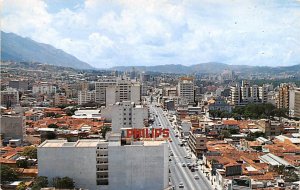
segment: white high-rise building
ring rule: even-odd
[[[183,77],[179,79],[178,86],[178,94],[181,100],[181,103],[186,104],[194,104],[195,99],[194,94],[194,79],[191,77]]]
[[[105,115],[109,115],[111,116],[112,124],[112,131],[115,132],[120,132],[121,127],[122,128],[141,128],[145,127],[145,121],[147,121],[148,117],[148,108],[141,105],[137,105],[132,102],[128,101],[123,101],[125,102],[118,102],[115,104],[107,108],[108,111],[109,109],[109,114],[105,114]],[[109,119],[111,118],[106,118]]]
[[[84,188],[92,190],[93,189],[98,189],[107,188],[108,182],[108,142],[97,140],[80,140],[76,142],[67,142],[67,140],[48,140],[40,144],[38,148],[38,164],[39,176],[47,176],[50,183],[54,177],[64,177],[66,176],[72,178],[75,182],[76,187]]]
[[[111,86],[106,88],[106,106],[108,106],[117,103],[115,102],[130,101],[140,105],[141,102],[141,87],[139,83],[135,82],[134,83],[129,80],[119,79],[118,81],[117,79],[117,84],[115,86]]]
[[[87,90],[83,91],[79,91],[78,94],[78,104],[80,105],[90,102],[95,102],[95,90],[91,91],[86,91]]]
[[[95,101],[100,104],[105,105],[106,103],[106,88],[109,87],[115,86],[117,82],[117,78],[115,77],[104,77],[98,80],[100,81],[96,82],[95,83]]]
[[[107,106],[113,104],[117,102],[127,101],[131,101],[137,104],[140,104],[141,100],[141,89],[140,84],[136,82],[132,82],[129,78],[121,77],[123,78],[110,77],[106,77],[99,80],[99,81],[95,83],[95,98],[96,102]]]
[[[109,169],[108,173],[109,177],[109,189],[114,190],[120,190],[118,189],[127,190],[137,189],[150,190],[161,190],[166,189],[169,185],[168,172],[169,168],[168,163],[168,144],[163,141],[142,141],[138,142],[132,142],[132,144],[123,146],[118,143],[112,142],[109,143],[108,156]]]
[[[252,85],[251,87],[247,81],[242,81],[242,86],[237,85],[231,87],[231,103],[235,105],[245,105],[251,103],[267,103],[268,99],[268,90],[270,88],[266,85],[264,85],[260,87],[257,85]]]
[[[268,86],[264,85],[260,87],[259,88],[259,98],[261,101],[261,103],[267,103],[268,99],[268,92],[269,92],[268,88],[269,90]]]
[[[240,93],[240,88],[237,84],[237,86],[232,86],[231,89],[231,103],[235,105],[236,105],[240,104],[241,100]]]
[[[56,87],[51,84],[47,82],[40,82],[42,83],[35,84],[33,85],[32,90],[33,94],[49,94],[56,93]]]

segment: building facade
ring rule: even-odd
[[[105,189],[108,184],[108,163],[107,159],[108,151],[108,143],[103,141],[97,140],[80,140],[76,142],[68,142],[65,140],[47,140],[42,143],[38,148],[38,167],[40,176],[47,176],[50,183],[54,177],[63,177],[67,176],[71,178],[75,181],[75,186],[78,187],[90,189],[102,189],[101,187],[103,184]]]
[[[295,91],[295,98],[294,103],[295,101],[294,106],[294,116],[300,118],[300,88],[297,88]]]
[[[95,102],[95,90],[91,91],[83,90],[85,91],[79,91],[78,94],[78,105],[87,104],[85,103],[91,102]]]
[[[13,106],[17,104],[19,104],[19,94],[18,90],[11,88],[7,88],[7,89],[2,91],[1,89],[1,105],[6,106],[8,107]]]
[[[32,93],[35,94],[49,94],[56,93],[56,87],[51,84],[47,82],[42,82],[38,84],[34,84],[32,88]]]
[[[123,101],[125,102],[119,102],[115,104],[108,108],[106,109],[109,110],[109,114],[111,115],[112,125],[112,131],[115,132],[120,132],[121,127],[122,128],[142,128],[146,125],[143,124],[148,120],[148,108],[144,107],[141,105],[137,105],[132,102],[128,101]]]
[[[181,103],[184,104],[194,104],[195,100],[194,91],[194,78],[190,77],[182,77],[179,79],[178,86],[178,94],[181,100]]]
[[[0,118],[1,122],[0,131],[4,139],[19,139],[23,140],[24,135],[25,117],[24,117],[21,115],[1,115]]]

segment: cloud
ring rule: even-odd
[[[17,33],[22,36],[29,37],[37,41],[50,44],[76,56],[80,59],[100,68],[118,65],[136,65],[181,64],[189,65],[204,62],[216,61],[231,64],[270,65],[287,65],[298,64],[300,59],[300,4],[296,1],[254,1],[246,0],[242,2],[230,0],[218,0],[214,1],[206,0],[181,0],[173,1],[165,0],[117,1],[93,0],[79,1],[78,3],[54,5],[51,1],[29,0],[24,3],[20,0],[4,0],[1,24],[4,31]]]

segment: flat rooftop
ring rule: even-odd
[[[47,140],[38,146],[41,148],[51,148],[68,147],[95,147],[100,143],[104,143],[107,141],[94,139],[90,139],[88,140],[79,140],[76,142],[67,142],[67,140]]]

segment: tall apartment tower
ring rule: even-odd
[[[85,91],[79,91],[78,94],[78,105],[80,105],[90,102],[95,102],[95,90],[91,91],[83,90]]]
[[[8,87],[6,90],[2,90],[0,93],[1,95],[0,97],[1,105],[9,107],[14,105],[19,104],[19,91],[13,88]]]
[[[232,86],[231,89],[231,103],[235,105],[239,105],[241,101],[241,97],[240,88],[237,84],[236,86]]]
[[[294,106],[294,117],[296,117],[300,118],[300,88],[296,88],[298,89],[295,89],[295,93]]]
[[[116,103],[117,102],[130,101],[135,103],[136,104],[140,104],[141,100],[141,87],[139,83],[134,83],[129,80],[125,80],[122,79],[118,80],[117,79],[117,83],[115,86],[111,86],[106,88],[106,106],[108,106]]]
[[[133,102],[127,101],[123,101],[125,102],[117,102],[116,104],[112,105],[112,108],[110,112],[111,113],[112,125],[112,131],[115,132],[120,132],[121,127],[122,128],[141,128],[145,127],[144,122],[144,121],[148,119],[148,108],[144,107],[141,105],[137,105]],[[109,107],[108,110],[110,109]]]
[[[289,91],[291,88],[289,84],[281,84],[279,88],[278,98],[277,105],[278,108],[289,108]]]
[[[115,86],[117,82],[117,78],[115,77],[103,77],[97,82],[95,82],[95,102],[101,104],[101,105],[105,105],[106,103],[106,88],[109,87]]]
[[[178,86],[178,93],[180,100],[181,98],[181,103],[183,103],[194,104],[195,100],[194,93],[194,78],[192,77],[182,77],[179,79]]]
[[[263,103],[267,103],[268,99],[268,86],[264,85],[260,87],[259,88],[259,98],[262,104]]]

